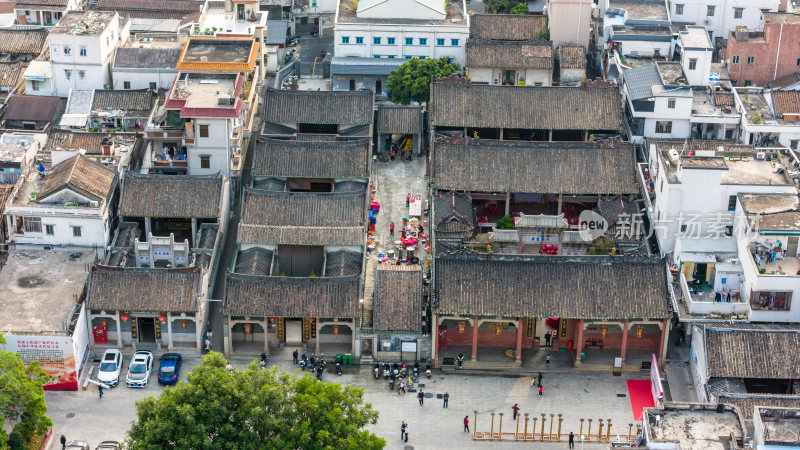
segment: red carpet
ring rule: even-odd
[[[634,419],[638,421],[642,419],[643,412],[643,408],[655,406],[651,390],[651,385],[649,380],[628,380],[627,382],[629,395],[634,418]]]

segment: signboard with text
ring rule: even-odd
[[[658,362],[655,354],[652,354],[652,358],[651,363],[650,372],[651,390],[653,398],[654,404],[658,407],[663,407],[663,387],[660,378],[660,373],[658,367]]]

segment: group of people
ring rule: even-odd
[[[405,148],[401,148],[397,142],[392,142],[389,155],[391,160],[394,161],[396,155],[399,153],[401,158],[410,160],[412,152],[411,149],[406,150]]]

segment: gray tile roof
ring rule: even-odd
[[[586,51],[585,47],[578,45],[563,44],[558,47],[557,53],[559,61],[559,67],[562,69],[585,69],[586,65]]]
[[[748,421],[752,420],[756,406],[763,407],[780,407],[796,409],[800,408],[800,395],[772,394],[739,394],[730,393],[726,394],[720,394],[718,402],[734,406],[739,409],[743,419]]]
[[[623,77],[629,96],[632,100],[638,100],[653,97],[652,87],[658,85],[663,85],[656,64],[646,66],[623,71]]]
[[[251,275],[270,276],[273,257],[274,252],[260,247],[252,247],[250,249],[239,251],[236,261],[235,273]]]
[[[630,144],[619,144],[607,147],[592,143],[492,141],[470,139],[460,143],[435,143],[432,158],[431,184],[440,189],[485,192],[588,194],[634,194],[639,192],[636,170],[635,148]]]
[[[288,20],[267,20],[267,33],[266,44],[271,45],[285,45],[286,43]]]
[[[551,41],[496,41],[481,39],[468,39],[466,46],[466,67],[471,68],[533,69],[553,69],[553,47]]]
[[[87,300],[89,308],[99,310],[135,312],[196,312],[198,308],[198,297],[202,291],[202,271],[201,267],[166,269],[134,268],[125,268],[94,265],[91,269],[88,282]]]
[[[44,45],[48,35],[47,29],[43,27],[39,28],[33,27],[25,27],[23,28],[0,28],[0,52],[6,53],[17,52],[22,54],[39,55]]]
[[[470,16],[470,39],[515,40],[533,40],[539,38],[539,33],[543,31],[547,28],[547,16],[543,15],[488,14],[475,14]]]
[[[0,86],[4,86],[13,89],[19,80],[22,73],[22,64],[19,62],[2,62],[0,65]]]
[[[112,142],[116,140],[135,141],[138,136],[134,133],[97,133],[85,132],[57,129],[51,129],[47,143],[42,153],[49,153],[55,150],[85,150],[87,155],[97,155],[102,154],[102,146],[104,141]]]
[[[56,165],[48,174],[37,198],[37,202],[45,201],[47,197],[64,189],[69,189],[96,201],[106,201],[111,195],[117,184],[117,177],[114,171],[81,155],[76,155]]]
[[[306,123],[316,124],[363,125],[373,123],[373,96],[371,92],[365,91],[299,91],[266,89],[264,96],[265,121],[273,123],[286,124]]]
[[[277,317],[352,318],[357,316],[359,292],[359,276],[331,278],[316,277],[312,278],[277,277],[266,277],[228,273],[226,280],[226,298],[224,315],[230,316]]]
[[[415,265],[379,265],[376,270],[375,275],[374,306],[374,319],[373,328],[378,331],[391,332],[404,332],[421,333],[421,320],[423,289],[421,266]]]
[[[124,217],[190,218],[217,218],[220,214],[220,198],[223,184],[221,176],[154,175],[131,172],[126,172],[123,180],[120,207],[120,215]]]
[[[422,131],[422,108],[418,106],[380,106],[377,110],[377,129],[378,133],[397,134],[420,134]]]
[[[405,62],[405,59],[375,58],[347,57],[338,57],[334,56],[331,61],[331,75],[388,75]]]
[[[767,326],[741,326],[719,325],[709,326],[706,331],[707,376],[714,377],[777,379],[800,379],[800,354],[797,350],[800,346],[800,327],[795,326],[771,324]]]
[[[148,118],[153,109],[156,99],[156,94],[148,90],[95,90],[91,107],[92,111],[100,111],[119,110],[124,112],[124,117],[134,118]]]
[[[434,219],[433,223],[437,239],[462,239],[470,237],[475,232],[475,214],[472,204],[472,199],[468,194],[452,191],[450,192],[438,192],[434,199]]]
[[[131,68],[154,69],[175,69],[183,47],[169,48],[148,48],[122,47],[117,49],[114,64],[114,68]]]
[[[589,319],[621,319],[670,318],[667,270],[664,260],[652,258],[610,257],[598,256],[579,257],[559,256],[522,256],[462,254],[437,257],[435,261],[435,287],[440,313],[474,316],[523,317]]]
[[[60,99],[56,97],[16,95],[9,98],[6,103],[6,109],[2,116],[2,121],[26,121],[49,122],[55,119],[59,110],[61,109],[61,103]]]
[[[362,264],[363,258],[362,253],[355,252],[347,250],[338,250],[334,251],[327,251],[325,257],[325,268],[324,277],[337,277],[357,275],[361,273]]]
[[[274,192],[247,188],[244,194],[244,208],[236,241],[242,244],[324,245],[363,245],[365,237],[366,215],[365,192],[339,193]]]
[[[287,177],[365,179],[369,177],[369,159],[371,155],[370,141],[366,139],[339,141],[299,141],[268,139],[262,139],[256,144],[253,160],[252,175],[258,177]]]
[[[570,130],[620,130],[622,122],[620,93],[618,87],[531,87],[461,84],[433,82],[429,107],[430,121],[435,126]]]

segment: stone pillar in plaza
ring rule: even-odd
[[[478,334],[479,320],[478,316],[474,317],[473,327],[472,348],[472,352],[471,357],[472,361],[477,361]]]
[[[629,323],[627,319],[623,323],[622,328],[623,328],[622,332],[621,353],[621,358],[624,363],[626,356],[627,345],[627,341],[629,328]]]
[[[576,341],[576,365],[579,365],[581,362],[581,355],[583,348],[584,341],[583,336],[583,325],[582,320],[578,319],[575,324],[578,328],[578,332]]]
[[[522,348],[523,328],[524,318],[518,318],[517,323],[516,349],[516,353],[515,353],[517,365],[521,365],[522,353]]]

